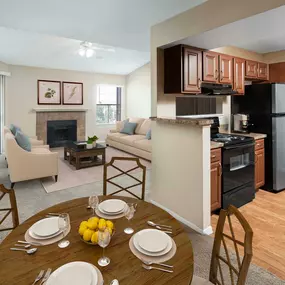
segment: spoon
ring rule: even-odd
[[[27,249],[14,248],[10,248],[10,250],[15,251],[24,251],[28,254],[30,255],[35,253],[37,250],[37,248],[33,248],[26,250]]]
[[[28,245],[22,244],[15,244],[15,246],[24,247],[26,249],[30,248],[31,246],[31,244],[26,244]]]
[[[151,221],[147,221],[147,224],[154,227],[162,227],[171,229],[173,227],[170,226],[157,224]]]
[[[119,285],[119,281],[116,279],[115,279],[111,281],[110,285]]]

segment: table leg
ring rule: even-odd
[[[80,158],[78,154],[74,157],[76,157],[76,170],[79,170],[80,168]]]
[[[64,150],[64,160],[67,160],[67,151],[65,147]]]
[[[105,153],[105,149],[102,154],[102,164],[104,165],[106,160]]]

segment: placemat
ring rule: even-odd
[[[177,247],[173,239],[171,237],[172,245],[172,249],[166,254],[162,256],[156,257],[146,255],[138,251],[135,247],[133,243],[133,239],[134,237],[133,235],[129,242],[129,246],[131,250],[131,251],[135,256],[141,260],[143,260],[149,262],[160,263],[165,262],[169,260],[176,254],[177,248]]]
[[[49,239],[41,240],[36,239],[32,238],[29,234],[29,229],[28,229],[25,234],[25,240],[30,243],[37,243],[43,246],[44,245],[49,245],[58,242],[63,239],[62,233],[57,236]],[[71,229],[71,226],[69,226],[69,227],[64,236],[64,237],[68,235]]]
[[[97,209],[96,208],[95,213],[100,217],[108,220],[112,220],[122,218],[126,215],[125,214],[124,212],[120,214],[116,215],[108,215],[101,212]]]

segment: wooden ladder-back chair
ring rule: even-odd
[[[112,195],[125,191],[132,195],[133,196],[139,199],[144,200],[145,196],[145,190],[146,170],[146,166],[142,165],[139,159],[140,158],[126,157],[112,157],[111,161],[108,163],[104,165],[104,175],[103,179],[104,181],[103,190],[103,194],[107,196],[107,183],[109,183],[121,189],[110,194],[108,195]],[[124,175],[126,175],[131,178],[135,180],[137,183],[127,187],[124,187],[112,181],[111,180]],[[131,161],[136,162],[136,166],[126,171],[121,170],[121,169],[113,164],[117,161]],[[135,194],[128,190],[139,185],[143,186],[142,187],[142,193],[141,198],[139,197]],[[108,167],[112,167],[122,173],[113,176],[109,178],[107,178]],[[143,175],[141,180],[140,180],[129,173],[132,171],[137,169],[142,169]]]
[[[9,228],[0,229],[0,233],[2,231],[6,231],[11,230],[15,228],[19,225],[19,221],[18,212],[15,194],[14,189],[6,189],[1,183],[0,188],[0,202],[6,194],[8,194],[11,206],[11,208],[0,208],[0,212],[6,212],[6,213],[2,219],[0,221],[0,226],[9,215],[10,214],[12,214],[13,227]]]
[[[212,253],[209,281],[207,281],[199,277],[194,276],[191,284],[196,285],[206,285],[210,284],[225,285],[246,285],[246,279],[252,257],[252,248],[253,232],[250,226],[244,217],[236,207],[230,205],[227,210],[221,210],[220,213],[215,235],[214,243]],[[235,234],[232,218],[236,218],[235,222],[244,230],[243,241],[238,240]],[[229,275],[226,277],[223,273],[222,266],[228,268]],[[226,241],[232,242],[234,249],[229,251]],[[239,248],[242,248],[243,254],[243,258],[240,257]],[[233,263],[231,258],[235,252],[236,259]],[[227,233],[225,233],[225,224],[227,228]],[[228,280],[230,281],[225,281],[225,276]]]

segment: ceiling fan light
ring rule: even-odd
[[[93,56],[94,54],[94,50],[92,49],[87,49],[86,52],[86,57],[89,58]]]
[[[80,48],[78,52],[80,56],[83,56],[81,57],[85,56],[85,49],[81,48]]]

